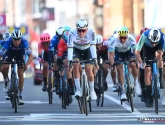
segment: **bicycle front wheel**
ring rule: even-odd
[[[155,106],[155,113],[158,114],[158,96],[159,92],[158,94],[157,80],[157,75],[154,75],[154,92]]]
[[[87,83],[86,82],[85,75],[83,75],[82,77],[83,79],[83,83],[82,81],[83,85],[82,83],[83,87],[83,95],[84,101],[83,99],[84,103],[84,110],[86,114],[86,117],[88,115],[88,111],[87,100],[87,95],[86,84],[89,84]]]
[[[133,99],[131,91],[130,82],[129,75],[127,74],[125,75],[127,87],[127,92],[128,96],[127,97],[129,101],[131,107],[131,111],[134,112]]]
[[[52,104],[53,97],[53,93],[52,89],[53,85],[52,87],[53,83],[53,77],[52,73],[49,72],[48,77],[48,94],[49,100],[49,104]]]
[[[16,82],[17,82],[16,78],[16,74],[14,72],[11,76],[12,88],[12,107],[14,107],[14,112],[17,113],[17,89]]]
[[[105,81],[104,80],[103,71],[101,71],[101,80],[102,88],[101,86],[102,90],[101,101],[101,107],[103,107],[104,101],[104,83]]]

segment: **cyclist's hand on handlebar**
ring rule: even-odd
[[[141,62],[143,63],[140,63],[140,66],[138,66],[142,69],[145,69],[145,63]]]

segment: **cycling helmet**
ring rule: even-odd
[[[161,36],[161,34],[159,30],[157,29],[151,29],[148,35],[148,38],[152,41],[150,42],[156,43],[160,40]]]
[[[43,42],[49,42],[50,40],[50,35],[47,33],[45,33],[40,36],[40,41]]]
[[[6,41],[10,36],[11,38],[11,34],[9,33],[4,33],[3,36],[3,40],[5,40]]]
[[[81,29],[88,28],[88,22],[84,19],[80,19],[76,24],[76,28],[77,28]]]
[[[144,27],[140,30],[140,35],[147,30],[149,29]]]
[[[62,37],[63,32],[64,34],[65,28],[61,27],[59,27],[56,32],[56,34],[58,37]]]
[[[22,34],[20,30],[15,29],[15,31],[14,29],[11,35],[13,39],[18,39],[22,38]]]
[[[98,34],[97,36],[96,34],[96,44],[101,44],[103,41],[103,37],[102,36]]]
[[[120,38],[121,37],[127,37],[129,32],[129,29],[127,27],[123,26],[119,27],[121,28],[118,28],[117,32]]]
[[[71,27],[69,26],[64,26],[64,27],[66,31],[70,31],[71,29]]]
[[[68,40],[69,31],[64,31],[63,35],[62,36],[62,37],[65,41],[66,43]]]

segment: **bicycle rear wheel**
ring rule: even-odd
[[[100,76],[99,78],[100,73],[100,69],[97,73],[96,78],[96,83],[94,83],[98,85],[96,85],[97,87],[97,93],[96,91],[97,96],[96,105],[99,106],[100,102],[101,95],[100,90],[101,86],[100,88],[101,78]]]
[[[67,95],[66,87],[66,83],[63,76],[61,76],[62,82],[62,108],[66,109],[66,105]]]
[[[101,107],[103,107],[104,101],[104,83],[105,81],[104,80],[103,71],[101,71],[101,81],[102,89],[101,102]]]
[[[154,75],[154,92],[155,106],[155,113],[158,114],[158,96],[159,92],[158,94],[157,80],[157,75]]]
[[[126,78],[127,88],[128,99],[131,107],[131,111],[134,112],[133,99],[130,86],[130,82],[129,75],[127,73],[125,77]]]
[[[53,85],[52,87],[53,83],[53,77],[52,73],[49,72],[48,77],[48,94],[49,100],[49,104],[52,104],[53,97],[53,93],[52,89]]]

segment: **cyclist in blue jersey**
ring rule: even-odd
[[[137,59],[140,64],[140,68],[144,69],[144,77],[146,89],[146,107],[152,107],[153,105],[153,99],[151,95],[151,90],[152,92],[151,85],[151,69],[152,63],[146,61],[145,64],[144,64],[142,59],[140,55],[140,52],[143,46],[144,56],[147,60],[153,60],[156,55],[156,57],[158,60],[162,60],[163,53],[164,49],[164,41],[165,43],[164,35],[160,30],[156,29],[151,29],[146,31],[145,31],[141,36],[137,45],[136,51],[136,55]],[[163,61],[158,61],[159,74],[160,88],[164,89],[164,82],[162,81],[163,79]]]
[[[62,35],[65,30],[63,27],[59,27],[56,32],[56,35],[51,39],[49,47],[48,56],[49,70],[53,69],[52,68],[51,63],[52,65],[52,58],[54,58],[54,62],[58,62],[57,61],[57,47],[59,43],[59,42],[62,38]],[[59,77],[58,76],[58,71],[57,64],[55,63],[54,67],[55,73],[55,78]],[[56,85],[57,82],[57,79],[55,79],[55,83],[54,87],[56,87],[57,83]],[[46,86],[44,86],[45,88],[46,90]],[[56,92],[57,94],[60,92]]]
[[[16,61],[21,61],[22,63],[17,64],[18,70],[19,83],[18,94],[19,98],[18,99],[18,103],[21,105],[25,104],[24,103],[22,95],[23,87],[24,83],[24,79],[23,75],[25,70],[26,70],[28,65],[30,64],[33,59],[32,52],[31,54],[31,49],[29,47],[28,42],[24,37],[23,39],[22,34],[20,30],[13,30],[13,31],[10,38],[8,38],[4,44],[3,48],[0,51],[0,57],[4,56],[4,61],[9,62],[11,62],[15,57]],[[4,72],[4,77],[5,79],[9,77],[8,76],[9,64],[5,64],[1,66],[1,71]],[[29,57],[27,62],[24,65],[24,58],[25,52],[27,53],[28,57]],[[6,88],[8,88],[8,84],[7,83]]]

